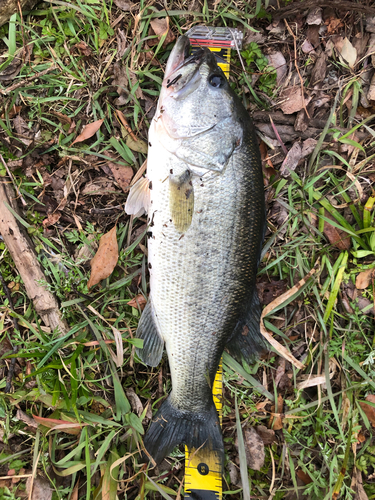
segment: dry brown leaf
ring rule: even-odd
[[[44,219],[42,223],[45,228],[55,224],[57,223],[61,216],[61,213],[59,212],[54,212],[56,213],[48,214],[48,215],[46,219]]]
[[[365,289],[368,287],[372,280],[373,274],[375,274],[375,268],[373,268],[361,272],[357,275],[356,280],[356,288],[359,289]]]
[[[346,232],[341,230],[330,224],[326,221],[324,221],[324,228],[323,233],[327,238],[331,245],[341,250],[349,250],[351,247],[351,241],[350,237]],[[334,221],[335,219],[328,213],[330,212],[325,211],[325,217]]]
[[[90,56],[92,55],[92,51],[90,47],[83,41],[82,41],[78,43],[73,46],[78,49],[84,56]]]
[[[267,57],[269,64],[275,68],[277,77],[277,85],[281,85],[287,73],[287,66],[285,58],[281,52],[280,53],[279,51],[268,54]]]
[[[34,132],[30,129],[29,128],[25,120],[19,115],[17,115],[13,120],[13,124],[16,131],[19,136],[19,140],[25,144],[27,146],[29,146],[33,141],[34,136]]]
[[[90,263],[91,267],[91,275],[87,285],[88,289],[100,282],[101,280],[105,279],[111,275],[118,261],[118,245],[116,235],[116,225],[110,231],[102,236],[99,243],[99,248],[96,254]]]
[[[115,5],[120,9],[124,11],[132,11],[139,7],[139,3],[133,3],[127,0],[114,0]]]
[[[71,146],[76,143],[85,141],[86,140],[90,138],[99,130],[101,126],[104,121],[103,119],[100,119],[85,126],[85,127],[80,135],[72,142]]]
[[[339,19],[335,18],[331,18],[328,22],[324,23],[327,24],[327,30],[328,34],[331,34],[338,30],[341,27],[343,27],[343,23]]]
[[[309,484],[313,481],[309,475],[302,470],[300,468],[296,473],[297,477],[306,485]]]
[[[22,107],[23,106],[19,106],[13,105],[11,109],[7,111],[8,118],[13,118],[21,111]],[[1,119],[4,119],[5,117],[5,113],[4,113],[1,115]]]
[[[125,391],[127,398],[128,398],[131,405],[133,411],[140,417],[143,411],[143,406],[140,399],[136,393],[135,392],[133,388],[129,387],[130,388],[125,389]]]
[[[307,106],[311,99],[311,97],[307,98],[303,98],[302,91],[300,86],[292,86],[283,90],[280,95],[280,98],[283,102],[279,105],[284,114],[291,114],[299,111],[304,108],[304,105]]]
[[[147,303],[147,302],[143,295],[141,294],[139,294],[126,304],[135,308],[138,308],[138,306],[143,310]]]
[[[280,175],[284,177],[288,177],[291,175],[291,171],[294,171],[302,157],[302,150],[301,145],[297,142],[295,142],[292,147],[289,151],[280,168]]]
[[[155,35],[157,34],[158,40],[151,40],[148,42],[150,46],[156,45],[163,36],[166,35],[166,37],[163,43],[163,47],[166,47],[170,43],[175,40],[175,36],[169,27],[169,17],[164,17],[166,18],[161,18],[153,19],[150,23],[152,29]]]
[[[264,464],[265,458],[264,442],[253,427],[244,429],[244,440],[246,456],[248,467],[254,470],[260,471]]]
[[[112,180],[108,178],[103,176],[104,177],[97,177],[90,182],[87,183],[81,192],[84,195],[102,195],[108,193],[115,193],[116,191]]]
[[[279,357],[278,368],[277,366],[275,377],[275,386],[277,387],[283,375],[285,374],[286,362],[285,358]]]
[[[34,479],[31,477],[28,478],[26,484],[26,491],[29,496],[29,500],[51,500],[53,491],[50,484],[48,480],[44,478],[39,476]],[[31,491],[32,488],[32,493]]]
[[[264,445],[270,445],[274,442],[276,441],[275,433],[273,429],[268,429],[266,426],[262,425],[258,425],[256,428],[257,432],[263,441]]]
[[[108,166],[110,169],[117,183],[121,188],[125,192],[127,192],[134,174],[132,167],[128,166],[118,165],[112,162],[108,162]]]
[[[322,22],[322,8],[320,7],[315,7],[310,10],[306,19],[306,23],[309,25],[320,25]]]
[[[364,402],[360,402],[360,405],[373,427],[375,427],[375,407],[368,404]],[[366,401],[375,404],[375,395],[370,394],[366,397]]]
[[[272,414],[269,422],[269,426],[274,430],[279,430],[283,428],[282,418],[283,408],[283,399],[281,395],[278,395],[277,404],[277,413],[275,413],[275,405],[271,405],[271,410]]]
[[[306,38],[302,44],[301,47],[302,52],[303,52],[306,54],[308,54],[314,51],[314,48],[308,39]]]

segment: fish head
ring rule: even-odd
[[[177,146],[172,142],[181,139],[185,141],[194,140],[194,148],[207,150],[207,137],[220,155],[218,144],[226,134],[225,146],[230,143],[229,149],[233,151],[232,144],[239,144],[239,136],[243,133],[238,114],[238,99],[234,94],[222,70],[217,64],[214,54],[207,48],[199,48],[190,56],[190,41],[185,35],[178,39],[168,59],[155,119],[159,137],[165,135],[163,142],[169,150]],[[220,124],[226,123],[225,129]],[[219,164],[223,163],[220,159]]]

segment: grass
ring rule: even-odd
[[[114,499],[174,498],[183,493],[183,453],[175,449],[163,471],[147,470],[139,455],[140,444],[152,412],[171,389],[166,359],[156,370],[140,365],[133,350],[140,343],[134,336],[141,311],[127,304],[140,293],[146,295],[148,280],[144,244],[144,219],[130,221],[121,210],[127,196],[114,183],[106,193],[94,196],[80,194],[87,181],[109,174],[102,170],[116,153],[122,163],[138,171],[145,159],[145,154],[132,148],[115,112],[120,108],[136,137],[146,139],[151,117],[147,110],[159,95],[164,65],[174,43],[163,46],[165,35],[152,47],[146,43],[157,38],[150,31],[150,20],[165,17],[165,11],[142,1],[134,15],[101,0],[66,2],[55,0],[50,4],[42,4],[21,23],[18,15],[0,29],[3,70],[14,64],[14,56],[21,47],[32,46],[32,58],[11,82],[2,83],[3,96],[0,109],[1,153],[8,163],[22,158],[24,166],[13,171],[20,192],[27,202],[21,220],[32,239],[46,275],[46,284],[59,300],[70,331],[63,337],[42,327],[4,244],[0,239],[0,270],[12,294],[14,313],[1,289],[0,326],[2,358],[0,388],[5,388],[7,368],[13,355],[6,338],[19,347],[12,394],[0,393],[0,470],[3,477],[12,469],[15,475],[46,476],[53,489],[53,500]],[[335,62],[346,83],[331,101],[325,127],[305,168],[299,168],[287,178],[271,178],[266,190],[269,226],[259,276],[260,282],[286,282],[289,289],[319,261],[319,271],[299,292],[266,319],[265,326],[306,365],[303,375],[324,376],[325,383],[300,390],[301,373],[286,363],[283,385],[274,383],[281,360],[275,351],[252,367],[239,364],[226,353],[224,357],[224,392],[223,429],[226,451],[224,485],[225,498],[249,497],[229,470],[248,478],[251,498],[268,498],[272,492],[274,500],[295,498],[302,493],[308,499],[355,498],[350,485],[355,466],[366,479],[375,471],[375,449],[372,426],[360,403],[375,390],[374,317],[364,314],[350,294],[358,273],[374,266],[374,194],[370,185],[373,168],[373,116],[359,120],[356,115],[362,90],[359,77]],[[183,3],[169,2],[167,6],[173,33],[182,33],[193,23],[265,28],[270,19],[264,3],[251,4],[223,0],[212,7],[206,2],[188,13]],[[98,287],[88,291],[89,259],[76,260],[77,252],[97,240],[116,223],[120,258],[113,274]],[[234,441],[242,426],[276,426],[271,413],[282,413],[283,420],[272,444],[265,446],[265,464],[259,472],[246,468],[241,437],[238,451]],[[269,105],[269,96],[277,95],[272,69],[264,73],[263,88],[256,84],[249,95],[250,76],[244,74],[235,55],[231,83],[249,106]],[[60,189],[51,184],[50,174],[55,178],[70,179],[70,193],[61,220],[47,232],[42,223]],[[327,224],[350,236],[352,248],[341,251],[326,238]],[[32,141],[27,147],[14,127],[12,109],[19,105]],[[16,484],[0,483],[0,498],[25,498],[25,478]],[[71,145],[83,126],[102,118],[105,122],[91,140]],[[112,84],[114,63],[120,60],[126,69],[120,103],[116,85]],[[124,346],[123,363],[116,367],[115,330],[120,334]],[[265,66],[259,47],[251,46],[246,63],[250,66],[254,57]],[[359,144],[351,135],[360,129],[369,131],[369,139]],[[128,42],[120,57],[116,36],[119,28]],[[272,210],[276,201],[287,216],[281,224]],[[375,498],[374,480],[363,481],[369,499]],[[36,430],[23,415],[45,418]],[[351,156],[336,148],[336,144],[358,148]],[[343,101],[352,90],[352,109],[348,112]],[[373,289],[371,284],[363,294],[373,304]],[[19,319],[20,331],[13,330],[12,317]],[[85,42],[90,57],[77,45]],[[146,58],[152,49],[157,64]],[[20,83],[19,87],[8,92],[7,86]],[[50,69],[36,80],[28,78]],[[0,164],[0,175],[7,175]]]

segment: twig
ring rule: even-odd
[[[69,329],[67,323],[62,317],[62,311],[56,299],[50,291],[41,284],[46,281],[46,277],[38,261],[31,241],[27,234],[17,222],[17,209],[16,205],[11,206],[15,196],[12,186],[4,180],[0,184],[0,232],[7,248],[24,283],[28,296],[33,302],[36,311],[41,317],[46,325],[53,330],[57,329],[60,335],[65,335]]]
[[[6,380],[5,393],[9,393],[11,389],[12,385],[12,381],[14,373],[15,368],[16,358],[15,357],[11,359],[10,366]],[[8,288],[0,270],[0,280],[1,280],[4,292],[7,297],[11,311],[15,312],[10,292]],[[14,327],[14,330],[20,331],[17,318],[13,317],[12,319]],[[12,351],[15,355],[18,351],[18,346],[14,345]]]
[[[45,75],[54,70],[58,67],[56,64],[54,64],[48,68],[47,69],[33,75],[5,89],[0,89],[0,94],[1,92],[4,96],[16,89],[25,85],[27,85],[37,79]]]
[[[27,204],[25,200],[21,194],[11,172],[8,167],[4,159],[0,153],[0,159],[4,166],[15,188],[17,193],[20,198],[23,205],[24,206],[28,205]]]
[[[290,27],[285,18],[284,22],[289,32],[293,38],[294,44],[294,62],[296,70],[299,76],[301,88],[301,93],[302,97],[303,107],[305,111],[308,118],[310,118],[305,102],[304,93],[304,86],[302,76],[301,76],[297,62],[297,50],[296,37]]]
[[[134,141],[138,141],[138,140],[131,128],[124,115],[120,110],[116,110],[116,112],[121,122],[125,128],[126,130]]]

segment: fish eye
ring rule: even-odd
[[[218,74],[211,74],[209,78],[209,84],[214,87],[216,88],[220,88],[224,86],[225,82],[225,78],[222,75]]]

